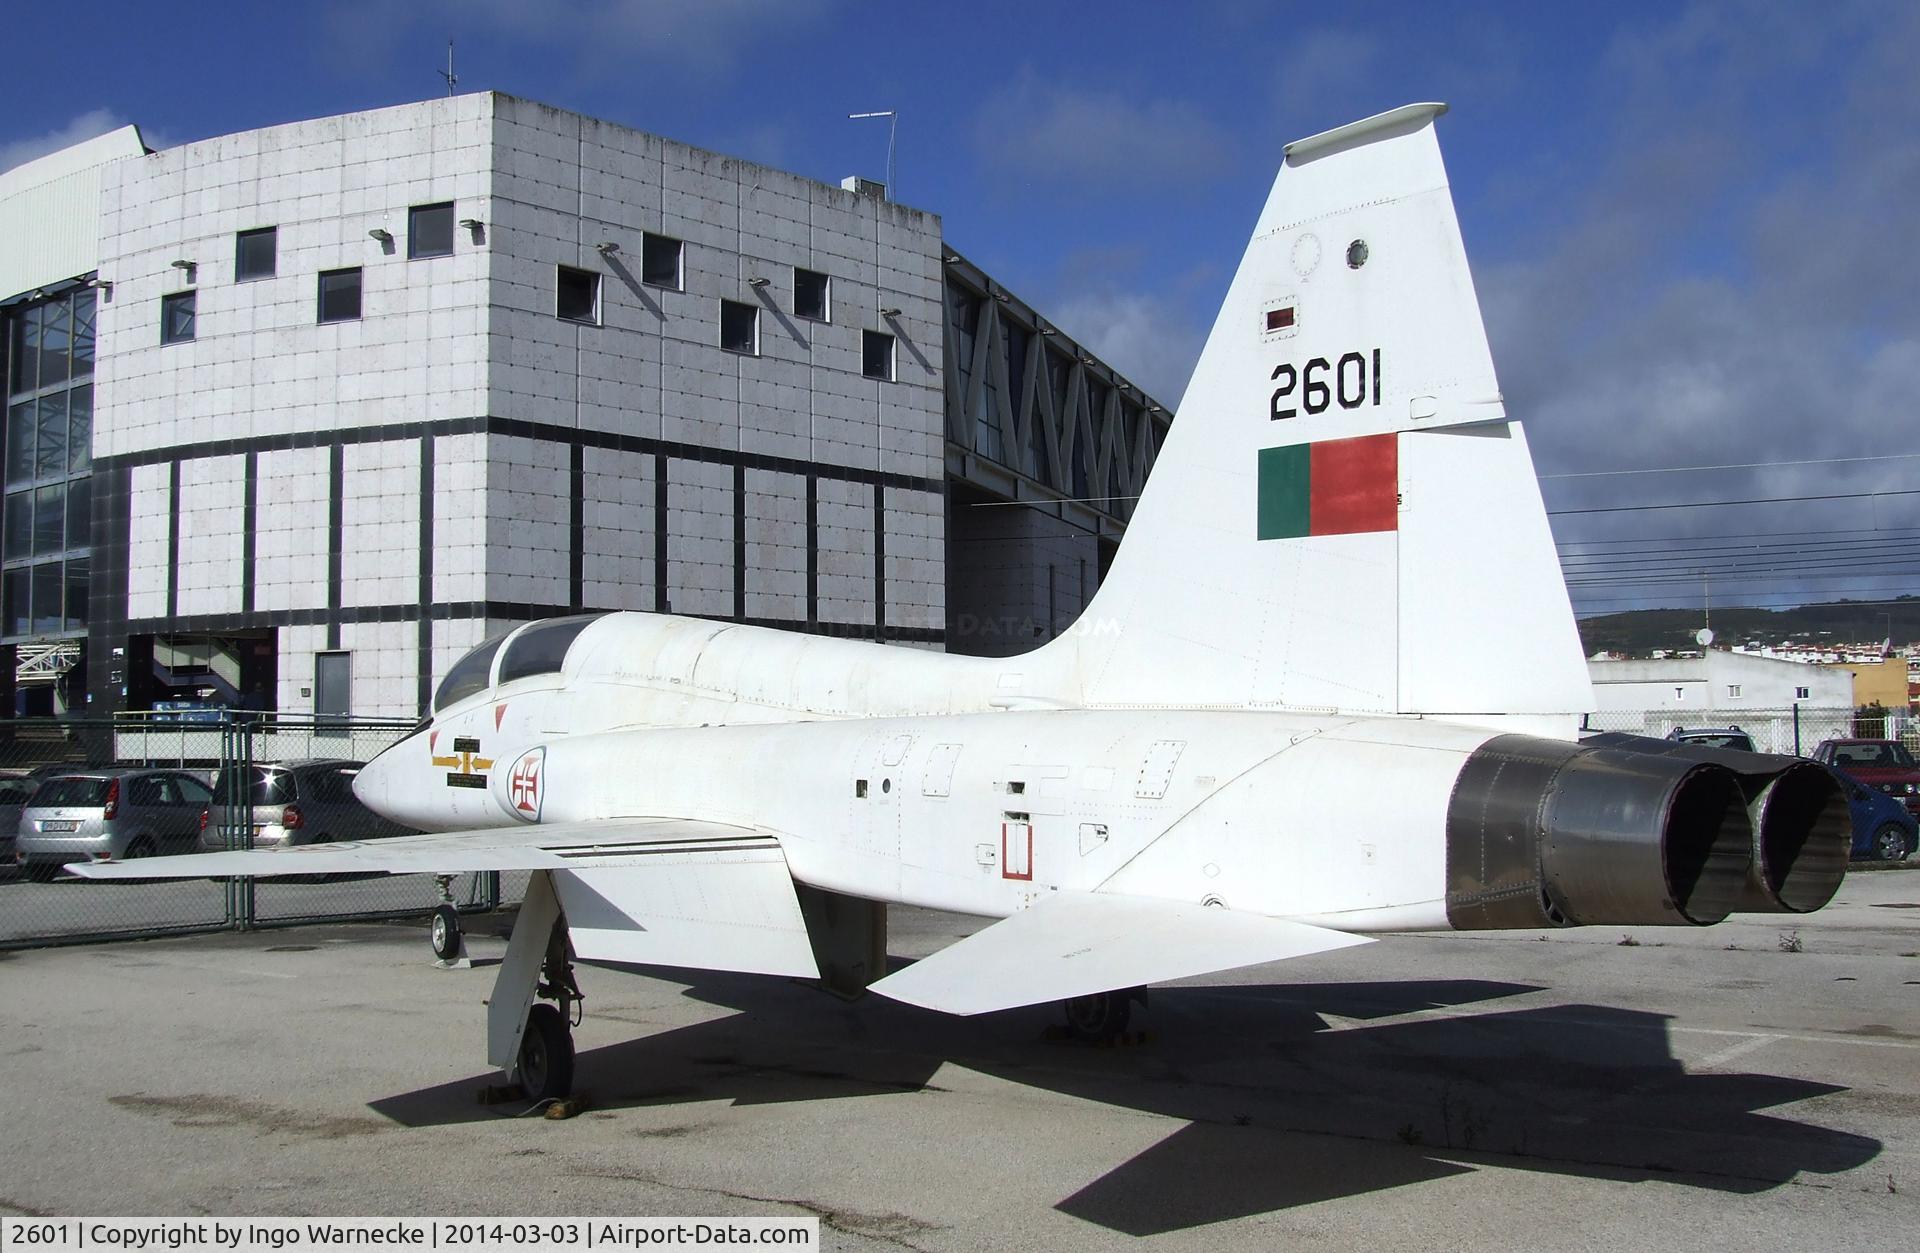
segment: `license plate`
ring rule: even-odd
[[[71,820],[49,820],[42,822],[41,827],[42,832],[73,832],[77,830],[78,822]]]

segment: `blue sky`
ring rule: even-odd
[[[16,6],[9,17],[11,91],[0,121],[0,166],[129,120],[155,145],[441,94],[446,39],[455,39],[461,90],[500,89],[825,179],[884,173],[886,123],[847,121],[848,111],[898,109],[897,196],[943,215],[949,241],[1166,401],[1176,401],[1287,140],[1411,100],[1448,100],[1441,136],[1510,411],[1527,421],[1542,474],[1908,452],[1920,389],[1920,87],[1920,6],[1895,2],[1562,5],[1185,3],[883,5],[837,0],[416,0],[408,5],[351,0],[330,5]],[[1920,478],[1913,459],[1694,474],[1544,480],[1550,507],[1900,489]],[[1920,524],[1919,496],[1881,500],[1562,518],[1561,538]]]

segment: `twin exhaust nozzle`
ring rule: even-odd
[[[1469,756],[1456,781],[1447,820],[1449,922],[1457,929],[1535,928],[1584,924],[1715,924],[1734,912],[1810,912],[1827,904],[1844,878],[1852,827],[1840,783],[1825,767],[1796,758],[1713,748],[1622,734],[1605,734],[1575,744],[1515,734],[1497,737]]]

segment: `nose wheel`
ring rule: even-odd
[[[430,944],[435,957],[442,962],[453,962],[461,957],[463,950],[463,932],[457,910],[451,904],[442,904],[435,909],[430,920],[429,934]]]

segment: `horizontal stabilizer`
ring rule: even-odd
[[[872,984],[871,990],[901,1001],[946,1012],[969,1015],[1151,984],[1368,943],[1367,938],[1292,921],[1192,904],[1095,893],[1059,893]]]
[[[768,855],[781,860],[778,843],[767,833],[748,828],[683,819],[625,818],[558,824],[537,824],[399,837],[362,842],[342,842],[161,857],[109,863],[75,863],[67,868],[81,877],[100,879],[202,878],[359,873],[416,873],[449,874],[483,871],[555,870],[634,865],[690,850],[712,857],[745,860]]]

